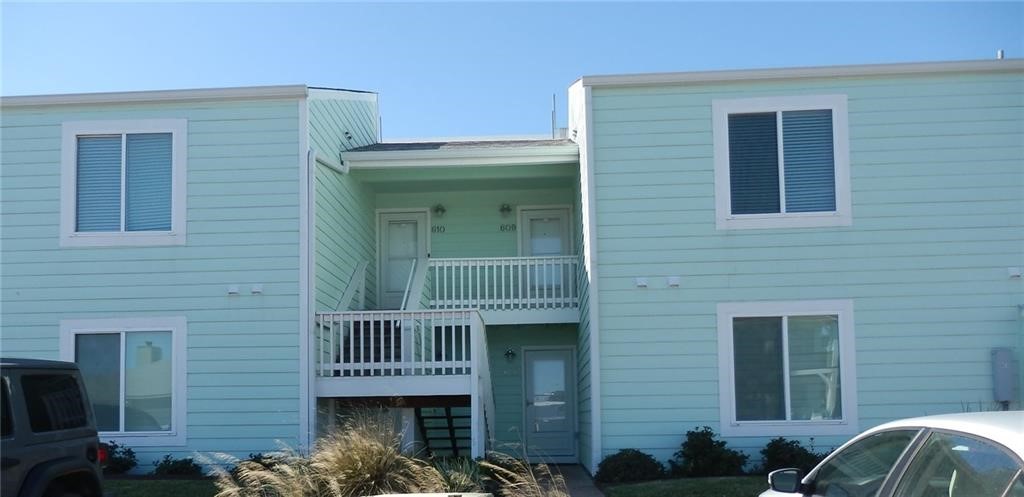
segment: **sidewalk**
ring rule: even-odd
[[[561,472],[566,481],[567,488],[571,497],[604,497],[604,494],[596,487],[588,473],[579,465],[560,465],[556,468]]]

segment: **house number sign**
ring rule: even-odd
[[[431,228],[431,232],[434,233],[443,233],[447,230],[446,229],[445,225],[433,225]]]
[[[500,231],[503,232],[515,232],[517,227],[516,224],[503,224],[501,225],[500,226]]]

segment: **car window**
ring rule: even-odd
[[[1010,489],[1007,490],[1007,495],[1004,497],[1024,497],[1024,474],[1017,474],[1017,480],[1014,480],[1014,483],[1010,484]]]
[[[1001,496],[1021,469],[1021,465],[1001,448],[985,440],[967,436],[934,431],[929,437],[925,444],[914,458],[900,482],[896,493],[897,497],[952,497]]]
[[[73,376],[66,374],[40,374],[36,375],[22,375],[21,382],[32,431],[37,433],[75,428],[86,426],[88,421],[83,399],[77,382]]]
[[[0,409],[0,437],[7,438],[13,433],[13,422],[10,401],[10,397],[7,377],[3,377],[0,381]]]
[[[812,484],[813,495],[820,497],[875,497],[893,466],[920,430],[908,429],[881,432],[864,438],[845,448],[831,459],[822,465],[815,475]]]
[[[1006,491],[1005,497],[1024,497],[1024,474],[1019,474],[1018,476],[1011,485],[1007,492]]]

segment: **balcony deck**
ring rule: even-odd
[[[565,256],[474,258],[445,258],[429,260],[423,286],[426,306],[431,309],[477,309],[488,325],[509,324],[579,323],[579,297],[577,287],[579,256]]]

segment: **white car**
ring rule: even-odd
[[[905,419],[884,424],[866,431],[840,447],[805,476],[799,469],[781,469],[768,474],[769,490],[762,493],[760,497],[788,497],[803,496],[826,497],[1024,497],[1024,411],[1007,411],[954,414]]]

